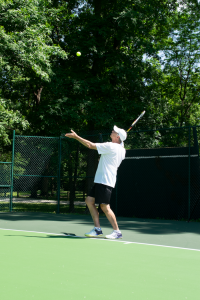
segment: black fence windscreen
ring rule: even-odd
[[[132,150],[127,150],[126,158],[119,168],[116,192],[112,200],[112,205],[117,215],[131,217],[147,218],[182,219],[200,219],[200,180],[199,157],[199,149],[198,144],[199,128],[195,128],[175,129],[155,131],[143,131],[132,133],[134,137],[126,142],[130,142]],[[143,149],[137,149],[139,142]]]

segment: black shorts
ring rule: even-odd
[[[95,203],[98,204],[110,204],[110,200],[113,188],[109,186],[103,184],[97,183],[96,182],[90,191],[88,195],[89,196],[95,198]]]

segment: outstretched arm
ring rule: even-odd
[[[75,139],[85,146],[90,149],[94,149],[97,150],[95,143],[93,143],[87,140],[82,138],[76,134],[72,129],[71,132],[72,133],[66,133],[65,135],[66,137]]]

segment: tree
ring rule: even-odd
[[[152,80],[151,67],[143,59],[144,55],[156,57],[160,44],[160,40],[166,39],[170,30],[169,20],[173,17],[177,4],[174,0],[123,1],[115,0],[71,1],[67,4],[63,1],[53,0],[55,1],[37,1],[11,2],[3,11],[3,25],[2,42],[8,49],[10,69],[3,64],[3,74],[1,84],[3,97],[18,105],[30,124],[29,133],[40,135],[56,136],[72,128],[79,131],[86,130],[110,130],[114,124],[123,127],[128,126],[141,111],[149,108],[150,99],[145,81]],[[11,37],[17,38],[17,51],[11,47],[14,41]],[[23,9],[26,13],[19,16],[17,6],[22,13]],[[145,126],[144,118],[137,126]],[[87,165],[89,171],[90,159],[88,154]],[[75,56],[77,51],[83,54],[79,57]],[[93,170],[96,158],[92,160]],[[16,18],[14,17],[13,8],[16,13]],[[76,174],[76,165],[73,173]],[[30,38],[33,43],[28,43]],[[27,42],[28,47],[23,46]]]
[[[199,123],[200,112],[199,107],[200,85],[200,70],[199,65],[200,53],[199,49],[200,43],[199,33],[200,29],[199,12],[199,5],[193,1],[188,1],[177,13],[171,24],[171,31],[169,37],[161,43],[162,55],[159,63],[155,60],[150,60],[152,71],[153,81],[147,83],[151,93],[151,101],[150,105],[153,116],[158,126],[164,127],[189,125],[194,125]]]
[[[29,129],[28,128],[29,124],[27,120],[25,120],[25,118],[20,112],[20,111],[14,109],[13,105],[10,100],[7,99],[7,100],[0,98],[0,160],[3,161],[7,161],[7,160],[11,161],[11,153],[10,148],[12,137],[12,133],[15,128],[16,130],[17,135],[18,134],[23,130]]]
[[[151,76],[151,74],[146,72],[143,57],[144,53],[151,55],[156,55],[158,41],[166,37],[169,31],[168,25],[168,19],[172,16],[176,6],[175,1],[157,1],[155,6],[155,1],[144,2],[140,1],[111,1],[83,1],[81,6],[77,8],[75,17],[62,21],[54,23],[53,40],[69,53],[67,60],[58,59],[53,68],[55,74],[43,93],[43,100],[37,113],[42,120],[43,128],[50,134],[56,134],[70,128],[78,129],[84,127],[85,130],[92,130],[100,128],[110,128],[116,123],[120,126],[129,125],[133,118],[146,107],[146,91],[144,81],[146,75]],[[81,57],[76,57],[77,50],[82,53]],[[58,3],[62,8],[62,2]]]
[[[21,112],[28,118],[29,115],[32,115],[39,105],[41,100],[41,95],[46,82],[50,81],[51,77],[53,73],[52,68],[52,62],[58,57],[65,59],[67,58],[66,51],[62,50],[59,46],[54,44],[51,35],[52,31],[51,24],[51,19],[56,18],[59,11],[51,7],[50,2],[42,0],[38,1],[34,0],[27,0],[23,1],[17,0],[13,1],[9,0],[0,2],[0,61],[1,82],[0,80],[2,98],[6,99],[10,99]]]

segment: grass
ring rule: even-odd
[[[35,212],[48,213],[52,213],[56,214],[57,212],[57,206],[56,204],[48,203],[13,203],[13,212],[17,211],[18,212]],[[59,213],[66,214],[70,213],[71,214],[78,214],[82,215],[85,214],[89,214],[88,210],[87,212],[85,206],[74,205],[74,209],[71,213],[69,210],[70,206],[61,204],[60,207]],[[7,212],[9,211],[9,207],[8,203],[1,203],[0,206],[0,211]],[[102,212],[100,215],[104,215]]]
[[[6,212],[9,211],[9,204],[7,203],[1,203],[0,206],[0,211]]]
[[[29,198],[31,197],[31,193],[30,191],[24,192],[20,192],[18,193],[14,191],[13,193],[13,197],[16,198]],[[41,192],[39,189],[37,192],[37,199],[42,199],[53,200],[57,201],[57,194],[45,196],[41,196]],[[75,201],[79,201],[84,202],[85,200],[84,196],[83,198],[83,193],[79,191],[75,192]],[[60,200],[69,200],[68,193],[68,191],[63,191],[61,188],[60,195]],[[10,197],[10,193],[9,192],[5,194],[4,193],[0,193],[0,198],[8,198]]]
[[[56,214],[57,212],[57,204],[48,203],[13,203],[13,212],[32,212],[51,213]],[[82,215],[89,214],[88,210],[87,212],[85,206],[74,205],[74,211],[70,212],[69,210],[70,206],[65,204],[61,204],[60,207],[59,213],[64,214],[75,214]],[[9,212],[9,204],[7,203],[2,202],[0,205],[0,212]],[[181,218],[183,219],[177,220],[173,219],[172,221],[181,221],[186,222],[189,220]],[[200,222],[200,219],[191,219],[190,222]],[[162,220],[168,220],[170,219],[161,218],[157,218],[155,219]],[[101,216],[105,216],[104,213],[100,213]],[[133,216],[133,218],[138,218],[135,216]],[[147,219],[149,218],[144,218]]]
[[[13,205],[13,211],[24,212],[34,212],[53,213],[57,213],[57,204],[56,193],[54,196],[42,197],[40,196],[41,192],[42,191],[38,190],[37,193],[38,198],[34,199],[39,201],[38,202],[38,203],[30,203],[29,200],[30,200],[31,192],[27,191],[28,192],[13,192],[13,198],[23,198],[23,200],[27,200],[27,203],[18,203],[14,202]],[[71,213],[69,210],[70,208],[69,204],[60,204],[60,208],[59,212],[62,213],[87,214],[85,206],[74,205],[74,209]],[[7,202],[1,202],[0,205],[0,211],[9,211],[9,203]],[[68,201],[68,191],[63,191],[61,188],[60,200]],[[73,200],[76,201],[84,202],[83,197],[83,193],[79,192],[75,193],[76,198]],[[39,204],[40,199],[49,200],[55,201],[55,205],[54,203],[40,203]],[[6,195],[2,193],[0,193],[0,199],[2,196],[2,201],[6,196],[6,198],[10,198],[10,193],[6,193]]]
[[[13,203],[13,209],[14,211],[23,212],[38,212],[53,213],[57,213],[57,205],[55,204],[37,203]],[[84,214],[85,214],[85,206],[78,206],[76,205],[75,204],[73,213]],[[69,213],[69,205],[60,205],[60,213]]]

